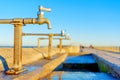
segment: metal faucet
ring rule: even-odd
[[[62,40],[71,40],[70,36],[71,35],[67,34],[66,33],[65,38],[60,37],[62,38],[53,38],[53,40],[59,40],[60,41],[59,46],[59,50],[61,54],[62,50]],[[38,48],[40,48],[40,40],[48,40],[50,38],[38,38]]]
[[[65,36],[65,34],[63,30],[62,30],[60,34],[56,33],[44,34],[43,33],[39,34],[28,33],[24,33],[21,35],[26,36],[49,36],[49,42],[48,51],[49,55],[48,53],[48,59],[51,59],[51,55],[52,45],[53,36],[63,36],[61,37]]]
[[[13,63],[14,67],[13,70],[10,70],[5,73],[10,74],[17,74],[23,71],[25,70],[22,70],[22,26],[23,26],[27,24],[39,24],[39,25],[43,24],[47,24],[48,25],[48,29],[51,29],[52,28],[51,25],[50,21],[46,18],[44,18],[44,14],[43,11],[51,11],[51,9],[49,8],[45,8],[41,6],[39,9],[39,13],[41,14],[38,14],[37,18],[21,18],[7,19],[0,19],[0,24],[13,24],[14,26],[14,57],[13,61],[14,59]]]
[[[52,10],[49,8],[45,8],[42,6],[40,6],[39,9],[39,11],[37,15],[38,16],[37,20],[39,24],[44,24],[45,22],[48,26],[48,29],[51,29],[52,27],[50,21],[46,18],[44,18],[44,12],[43,11],[51,12],[50,11]]]
[[[0,19],[0,24],[15,24],[13,25],[20,24],[24,25],[29,24],[41,24],[39,25],[43,24],[47,24],[48,25],[48,29],[51,29],[52,27],[49,19],[45,18],[44,17],[44,12],[42,11],[46,11],[50,12],[52,10],[49,8],[45,8],[41,6],[39,9],[39,11],[37,15],[38,15],[37,18],[22,18],[8,19]]]
[[[66,34],[65,37],[65,38],[62,39],[71,40],[70,34]]]

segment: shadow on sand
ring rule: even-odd
[[[34,50],[42,54],[43,58],[46,59],[46,58],[43,52],[40,51],[34,48],[31,48]]]

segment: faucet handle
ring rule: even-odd
[[[51,8],[46,8],[42,6],[40,6],[39,10],[41,11],[45,11],[50,12],[51,10]]]
[[[66,38],[64,39],[71,40],[70,34],[66,34],[65,37]]]
[[[65,36],[65,31],[63,30],[61,30],[61,36]]]

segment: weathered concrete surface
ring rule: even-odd
[[[118,52],[119,54],[120,50],[120,47],[118,46],[94,46],[95,49],[106,51]]]
[[[48,74],[53,70],[65,60],[67,56],[67,54],[60,54],[62,55],[57,55],[52,58],[51,60],[43,59],[39,61],[37,61],[33,63],[25,65],[24,64],[24,68],[25,68],[28,70],[18,75],[6,75],[2,72],[0,72],[0,80],[37,80],[42,78]]]
[[[69,56],[77,56],[86,54],[90,54],[87,52],[83,52],[85,51],[81,52],[80,47],[81,46],[66,46],[68,47],[63,47],[63,49],[67,52]]]
[[[32,62],[37,61],[44,58],[48,56],[48,48],[23,48],[22,54],[23,52],[22,59],[22,63],[23,65],[28,64]],[[13,66],[13,48],[0,48],[0,55],[1,57],[2,55],[3,59],[4,57],[7,62],[10,68],[14,67]],[[59,48],[53,48],[51,53],[53,53],[51,55],[53,56],[54,55],[58,53],[59,53]],[[0,71],[3,71],[4,70],[1,60],[0,63]]]
[[[63,49],[67,52],[69,56],[76,56],[80,55],[80,47],[78,46],[66,46],[68,47],[63,47]]]
[[[111,74],[119,78],[120,78],[120,54],[112,53],[98,50],[87,48],[86,47],[83,51],[87,53],[91,53],[95,56],[96,60],[105,65],[101,65],[104,66],[102,67],[108,70],[108,72],[113,73]],[[104,69],[103,70],[104,72]],[[105,70],[105,72],[106,72],[106,71]]]

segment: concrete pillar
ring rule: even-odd
[[[19,71],[22,67],[22,26],[23,24],[18,23],[20,24],[15,24],[14,27],[14,59],[13,59],[14,61],[13,66],[14,64],[14,69],[15,71]]]

